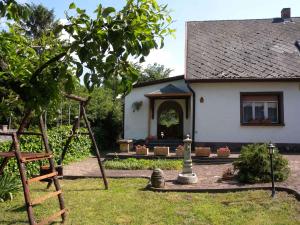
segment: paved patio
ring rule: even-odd
[[[194,185],[179,185],[174,182],[176,179],[179,171],[173,170],[168,171],[164,171],[166,180],[166,188],[171,189],[221,189],[238,188],[261,187],[269,187],[270,183],[263,184],[243,185],[240,184],[236,181],[219,181],[225,169],[227,169],[233,165],[229,163],[227,164],[203,165],[199,164],[195,164],[193,167],[194,172],[196,173],[199,179],[198,183]],[[80,162],[74,163],[64,167],[64,175],[67,177],[99,177],[101,176],[100,172],[96,158],[89,158]],[[289,165],[291,169],[291,174],[289,178],[284,182],[280,182],[276,183],[276,186],[284,187],[289,188],[295,190],[300,194],[300,155],[284,155],[289,161]],[[109,177],[150,177],[152,172],[151,170],[106,170],[106,175]]]

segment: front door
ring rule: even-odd
[[[177,102],[173,101],[166,101],[160,105],[158,109],[157,126],[157,135],[158,139],[182,139],[183,137],[183,112],[182,108]],[[163,136],[161,135],[163,132]]]

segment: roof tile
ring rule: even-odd
[[[187,70],[186,79],[191,80],[195,79],[199,80],[212,79],[255,79],[300,78],[300,43],[297,49],[297,41],[300,40],[300,18],[292,18],[293,22],[283,23],[272,23],[273,19],[253,20],[219,21],[187,22],[187,51],[186,55],[187,63]]]

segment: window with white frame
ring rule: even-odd
[[[282,94],[280,93],[273,94],[253,93],[241,93],[241,124],[258,124],[256,125],[264,124],[283,124],[283,118],[281,114],[283,113],[282,108]]]

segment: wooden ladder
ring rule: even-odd
[[[19,129],[18,131],[14,132],[4,132],[0,133],[2,135],[11,136],[12,140],[12,144],[11,151],[7,152],[0,152],[0,158],[3,157],[4,159],[0,167],[0,175],[1,175],[5,166],[11,158],[16,158],[22,183],[25,201],[25,204],[27,211],[29,223],[31,225],[44,225],[48,224],[52,222],[61,216],[63,223],[66,218],[66,209],[64,203],[63,194],[59,182],[55,168],[53,156],[49,146],[48,139],[47,135],[45,131],[44,124],[42,116],[40,116],[39,126],[41,133],[26,132],[22,132],[23,129]],[[38,222],[35,218],[33,210],[33,206],[38,205],[42,203],[48,199],[53,197],[58,197],[60,208],[60,210],[49,217]],[[35,153],[21,152],[20,147],[20,135],[37,135],[41,136],[43,143],[45,151],[42,153]],[[54,183],[55,191],[48,194],[40,197],[36,199],[31,199],[30,192],[30,185],[35,182],[41,181],[46,179],[50,180]],[[50,168],[50,173],[39,176],[31,178],[27,178],[26,171],[26,164],[32,162],[40,160],[48,160]]]

